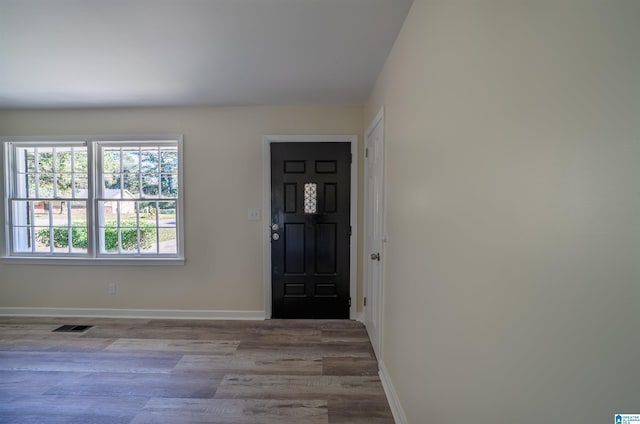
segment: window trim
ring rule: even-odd
[[[3,224],[0,228],[0,238],[5,241],[0,244],[0,259],[3,263],[14,264],[54,264],[87,265],[179,265],[185,264],[184,251],[184,189],[183,178],[184,150],[182,134],[142,135],[92,135],[15,137],[5,136],[0,137],[0,161],[3,180],[2,189],[3,206],[0,210],[0,218]],[[99,222],[96,212],[96,191],[99,177],[99,161],[98,157],[100,146],[111,145],[128,145],[129,143],[138,145],[143,144],[176,143],[178,151],[178,193],[176,213],[177,255],[143,255],[139,256],[119,254],[108,254],[100,253],[98,248]],[[36,144],[45,145],[48,141],[52,144],[65,143],[86,143],[88,161],[88,178],[87,225],[90,239],[87,255],[53,255],[24,252],[12,252],[12,233],[10,203],[12,183],[16,172],[12,158],[12,149],[14,145]]]

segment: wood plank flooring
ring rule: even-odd
[[[358,322],[342,320],[208,321],[0,317],[0,424],[177,424],[186,423],[241,424],[394,424],[378,375],[377,365],[365,328]],[[65,324],[94,325],[84,333],[52,333],[54,329]]]

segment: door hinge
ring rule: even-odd
[[[351,307],[351,297],[349,297],[348,302],[348,306]]]
[[[366,306],[367,304],[367,299],[365,296],[363,299],[363,306]]]
[[[368,152],[369,152],[367,147],[366,149],[365,147],[365,157],[368,157]]]

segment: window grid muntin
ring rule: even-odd
[[[35,196],[36,198],[40,198],[40,186],[39,188],[40,180],[40,175],[39,148],[36,147],[34,150],[34,165],[35,173],[34,177],[35,187]],[[27,191],[27,195],[28,197],[28,193]]]
[[[165,142],[153,146],[149,146],[150,143],[141,143],[137,145],[137,154],[138,160],[137,173],[139,198],[151,199],[152,198],[161,198],[174,199],[179,197],[180,172],[179,165],[179,147],[176,142],[172,145]],[[124,159],[125,155],[124,152],[131,152],[135,148],[129,145],[99,143],[101,152],[100,155],[100,161],[101,167],[100,171],[102,183],[100,186],[101,194],[101,198],[107,197],[103,195],[107,189],[105,186],[105,176],[117,176],[119,181],[120,198],[124,198],[125,184],[125,176],[130,174],[126,170]],[[152,172],[144,172],[143,161],[144,154],[149,152],[156,153],[157,161],[157,165]],[[118,161],[119,163],[117,171],[107,170],[105,166],[105,152],[118,152]],[[163,172],[163,153],[173,153],[176,157],[174,166],[175,170],[171,172]],[[164,195],[163,186],[162,187],[163,177],[168,181],[177,181],[176,188],[178,195]],[[157,180],[154,188],[157,192],[157,195],[146,194],[143,188],[145,177],[152,177]]]
[[[87,150],[87,143],[83,141],[62,141],[30,142],[9,142],[4,151],[7,156],[5,175],[8,183],[6,200],[8,205],[6,209],[8,226],[7,249],[12,253],[41,255],[76,256],[77,252],[71,252],[72,246],[67,246],[66,253],[55,248],[55,228],[66,228],[69,237],[69,208],[71,202],[83,200],[72,197],[62,197],[58,195],[58,176],[61,172],[59,165],[60,158],[59,153],[67,151],[74,159],[76,149]],[[51,185],[50,196],[42,196],[40,183],[42,174],[41,163],[45,154],[49,154],[51,162]],[[66,204],[67,212],[67,219],[64,224],[54,222],[53,212],[56,207],[54,203]],[[49,245],[46,251],[38,248],[38,229],[47,230],[48,235],[47,239]],[[47,211],[45,215],[47,221],[44,225],[36,219],[36,204],[46,205]],[[71,173],[75,172],[75,165],[71,164]],[[23,231],[27,233],[26,238],[19,234]],[[29,182],[33,180],[33,193]],[[87,228],[87,220],[85,215],[85,228]],[[23,213],[19,210],[23,208],[27,208]]]
[[[176,209],[174,220],[177,220],[177,210],[178,200],[157,199],[150,201],[147,199],[116,199],[113,203],[134,203],[135,219],[134,225],[129,225],[129,221],[124,220],[122,214],[123,207],[119,206],[110,206],[115,208],[116,219],[112,225],[109,221],[104,220],[99,228],[101,245],[100,252],[107,256],[112,256],[116,254],[125,255],[157,256],[158,255],[177,255],[178,229],[177,221],[172,224],[164,223],[160,221],[160,216],[163,209],[159,207],[161,203],[171,203],[172,207],[166,209]],[[176,236],[166,241],[174,240],[177,246],[171,251],[165,250],[163,253],[161,235],[163,231],[171,231]],[[123,232],[132,230],[136,230],[136,246],[135,250],[128,249],[124,247]],[[107,240],[107,236],[106,232],[114,229],[117,233],[117,252],[115,252],[106,245]],[[154,215],[153,226],[144,225],[141,218],[144,209],[148,208],[153,211]],[[151,246],[146,249],[143,245],[143,236],[142,231],[149,230],[155,232],[154,239]],[[107,209],[106,203],[111,202],[111,200],[103,201],[99,202],[98,208],[101,212]],[[144,208],[140,205],[144,203],[152,203],[153,205]]]
[[[15,168],[14,177],[13,198],[50,199],[68,199],[87,198],[79,196],[76,186],[79,178],[88,180],[88,172],[81,172],[78,168],[77,153],[84,152],[88,163],[87,146],[61,142],[58,147],[53,146],[49,142],[47,146],[42,145],[30,146],[20,143],[13,146],[12,152],[13,164]],[[69,180],[71,195],[61,195],[59,183],[66,175]],[[41,184],[43,177],[48,175],[51,179],[51,195],[43,195]],[[41,159],[44,154],[51,154],[51,172],[44,172],[41,167]],[[70,167],[67,172],[60,169],[61,154],[69,153]],[[29,158],[33,154],[33,170],[30,169]],[[29,180],[33,180],[33,195],[30,186]],[[20,196],[18,192],[25,189],[24,195]],[[25,183],[25,188],[20,184],[21,180]]]
[[[117,206],[117,216],[116,229],[118,236],[118,255],[127,256],[175,257],[180,254],[179,246],[180,236],[177,225],[180,194],[180,146],[178,141],[157,141],[124,143],[120,142],[98,142],[98,180],[103,181],[99,185],[100,197],[96,199],[96,207],[98,208],[99,222],[98,228],[100,245],[96,255],[113,256],[105,245],[106,237],[105,230],[112,227],[108,226],[104,215],[105,207],[101,203],[110,202],[119,203],[125,201],[133,201],[135,205],[135,212],[137,239],[137,251],[133,252],[122,249],[122,228],[131,228],[121,226],[121,208]],[[160,224],[160,202],[168,202],[174,203],[176,226],[167,228],[174,228],[176,248],[171,252],[161,252],[161,228],[165,228]],[[138,197],[125,198],[124,180],[125,170],[123,151],[132,151],[137,147],[138,161]],[[156,234],[153,251],[146,251],[142,245],[142,227],[140,223],[141,203],[153,203],[155,214],[155,226],[152,227]],[[105,175],[119,175],[120,197],[115,199],[106,198]],[[170,175],[177,180],[176,195],[172,197],[162,195],[162,175]],[[109,172],[105,167],[105,152],[115,152],[119,152],[119,172]],[[165,151],[175,154],[175,172],[167,173],[162,173],[162,154]],[[143,152],[155,152],[157,160],[154,172],[145,172],[143,165]],[[158,196],[145,195],[144,176],[153,175],[157,180],[156,189]]]
[[[28,231],[29,249],[19,249],[15,244],[12,248],[14,252],[41,254],[45,251],[38,249],[38,233],[42,230],[48,230],[48,254],[53,255],[83,255],[86,253],[75,251],[73,232],[73,228],[84,228],[85,232],[89,231],[87,219],[85,217],[83,225],[74,225],[73,220],[73,206],[77,203],[84,203],[86,208],[88,202],[76,199],[72,201],[61,201],[57,199],[11,199],[10,213],[13,221],[15,221],[16,210],[22,208],[19,203],[24,203],[27,208],[27,222],[22,225],[16,224],[12,226],[13,230],[13,235],[12,239],[21,238],[15,234],[21,230]],[[55,247],[55,233],[56,229],[65,229],[67,234],[67,246],[65,251]],[[41,222],[36,219],[35,205],[39,203],[46,204],[46,222]],[[54,213],[58,207],[66,209],[66,222],[63,224],[59,222],[55,222]],[[59,207],[56,203],[60,203]]]
[[[162,196],[161,179],[158,188],[161,197],[144,197],[145,202],[155,202],[155,210],[159,213],[158,202],[170,200],[173,205],[173,250],[169,253],[157,253],[150,256],[160,259],[176,259],[183,260],[183,249],[181,213],[182,203],[181,193],[182,159],[182,135],[162,136],[158,138],[141,136],[129,137],[116,137],[112,139],[89,137],[72,137],[53,141],[49,138],[39,137],[0,137],[0,142],[4,143],[5,169],[5,215],[7,219],[8,236],[5,240],[5,255],[29,256],[14,245],[17,229],[22,227],[13,219],[14,211],[11,205],[14,200],[28,200],[33,213],[33,206],[40,198],[17,196],[17,160],[15,152],[17,147],[41,148],[54,147],[63,146],[84,146],[85,150],[81,156],[88,163],[84,169],[76,164],[78,157],[75,151],[70,155],[71,166],[70,191],[71,197],[59,197],[54,199],[52,194],[47,200],[66,201],[67,216],[66,229],[71,232],[79,223],[73,224],[73,210],[72,201],[84,200],[86,210],[86,215],[81,225],[87,228],[87,250],[79,255],[88,259],[101,257],[95,243],[99,239],[100,221],[96,195],[104,189],[98,182],[101,166],[98,147],[105,145],[119,145],[126,146],[137,145],[146,147],[155,146],[155,150],[161,153],[167,148],[173,152],[174,157],[168,161],[173,164],[171,176],[176,178],[171,187],[172,197]],[[34,220],[32,216],[24,219],[30,220],[31,224],[25,227],[25,233],[29,231],[32,241],[36,234],[32,229]],[[40,174],[41,169],[34,169],[39,166],[37,156],[34,156],[34,168],[32,172],[24,172],[29,175]],[[156,212],[153,228],[159,230],[164,226]],[[63,172],[58,165],[60,156],[51,159],[56,161],[56,175]],[[156,175],[160,175],[163,161],[160,153],[156,170],[161,169]],[[160,233],[156,231],[156,247],[160,240]],[[80,197],[79,190],[86,190],[86,197]],[[34,178],[33,184],[40,184],[40,179]],[[72,241],[67,249],[74,249],[72,233]],[[68,255],[61,255],[78,257],[78,252]],[[42,257],[42,253],[32,255]],[[124,253],[121,257],[131,257]],[[137,199],[125,199],[133,202]],[[54,248],[54,254],[59,256]],[[148,256],[145,252],[139,252]]]

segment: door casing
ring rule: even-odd
[[[262,219],[263,229],[262,233],[263,245],[263,271],[265,319],[270,319],[272,314],[271,255],[271,161],[271,143],[277,142],[302,143],[308,142],[325,143],[346,142],[350,143],[352,159],[351,164],[351,176],[350,223],[351,227],[350,260],[350,295],[351,299],[350,314],[350,319],[356,319],[357,291],[357,279],[358,225],[357,219],[358,215],[357,204],[358,194],[357,190],[358,172],[358,139],[357,135],[264,135],[263,140],[263,192]]]

